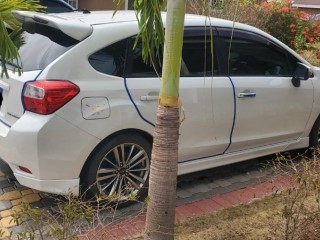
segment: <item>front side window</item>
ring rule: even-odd
[[[245,33],[238,34],[237,33],[232,38],[228,36],[223,36],[223,41],[226,49],[227,63],[228,74],[233,75],[258,76],[292,76],[295,68],[295,60],[290,59],[289,54],[285,50],[264,38],[262,37],[255,36],[251,33],[246,35]]]

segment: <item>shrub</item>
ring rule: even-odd
[[[227,0],[223,1],[223,5],[210,5],[211,0],[189,0],[189,13],[206,14],[210,13],[211,16],[236,21],[254,26],[263,30],[269,33],[291,47],[298,51],[309,48],[311,44],[318,42],[320,39],[320,21],[310,20],[308,14],[296,8],[292,7],[291,0],[285,0],[281,2],[274,1],[272,2],[268,2],[264,0],[262,2],[254,0]],[[318,55],[320,58],[320,51]]]
[[[275,163],[275,169],[280,170],[282,174],[287,173],[295,176],[296,186],[281,194],[282,202],[283,205],[282,210],[279,214],[281,214],[284,223],[274,227],[273,231],[279,239],[293,240],[306,239],[312,240],[319,239],[320,209],[320,171],[319,150],[316,150],[315,155],[310,159],[306,158],[298,161],[290,157],[288,158],[281,155]]]
[[[265,14],[269,16],[263,29],[283,42],[289,46],[298,50],[305,49],[315,42],[319,41],[320,35],[320,26],[318,22],[309,20],[309,17],[307,13],[291,6],[291,0],[286,0],[282,2],[272,2],[270,3],[264,2],[260,5],[263,7]]]
[[[311,44],[308,48],[309,49],[304,49],[300,51],[299,52],[300,55],[313,65],[316,66],[320,67],[320,50],[319,52],[320,46],[320,42],[316,42],[318,43]]]

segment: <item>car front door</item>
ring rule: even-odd
[[[230,133],[232,128],[234,112],[234,107],[232,86],[230,80],[225,76],[219,74],[219,64],[216,58],[215,52],[211,46],[211,37],[209,31],[206,33],[204,28],[186,28],[184,36],[183,57],[181,70],[180,87],[180,95],[182,106],[181,119],[185,118],[180,127],[179,154],[179,161],[183,162],[215,155],[223,154],[230,143]],[[139,114],[142,119],[149,124],[155,123],[160,85],[160,79],[151,66],[144,64],[141,57],[141,46],[138,44],[136,48],[129,54],[125,80],[127,88]],[[161,68],[156,69],[161,75]],[[214,52],[213,58],[211,52]]]
[[[294,87],[291,81],[294,72],[298,61],[295,57],[281,47],[271,41],[263,36],[254,33],[237,30],[235,30],[231,39],[231,29],[220,29],[219,33],[224,45],[225,51],[228,56],[228,67],[227,72],[234,85],[236,100],[236,110],[235,123],[232,136],[232,143],[226,152],[234,152],[298,139],[304,130],[310,115],[313,101],[313,88],[312,81],[301,81],[301,87]]]

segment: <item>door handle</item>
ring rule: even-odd
[[[157,101],[159,98],[159,92],[150,92],[146,95],[144,95],[140,97],[140,100],[143,101]]]
[[[251,98],[256,97],[256,93],[248,92],[242,92],[238,94],[238,98]]]

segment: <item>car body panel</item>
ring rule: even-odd
[[[22,92],[26,83],[30,81],[34,81],[41,72],[40,70],[30,71],[22,73],[20,76],[16,73],[8,72],[9,78],[1,78],[1,84],[3,100],[0,111],[0,121],[1,121],[9,126],[11,126],[22,116],[24,112],[24,108],[21,100]]]
[[[243,150],[271,144],[284,142],[299,138],[302,134],[310,117],[313,100],[313,86],[312,81],[301,81],[301,85],[298,89],[292,85],[290,77],[236,77],[232,77],[235,86],[237,97],[236,118],[234,130],[232,137],[232,143],[227,152],[231,152]],[[239,94],[243,92],[251,92],[256,94],[256,97],[239,98]]]
[[[183,120],[180,129],[179,152],[179,161],[183,161],[200,158],[206,156],[218,155],[224,153],[230,142],[230,130],[232,126],[233,118],[233,111],[224,111],[233,108],[233,93],[231,85],[227,77],[216,77],[213,79],[210,77],[180,77],[180,96],[183,109],[181,113],[181,121]],[[127,80],[128,88],[135,104],[143,117],[149,122],[155,124],[156,112],[158,103],[157,99],[159,94],[160,84],[160,79],[156,78],[131,78]],[[140,100],[146,96],[157,96],[151,100]],[[223,106],[219,105],[216,99],[225,102]],[[217,124],[221,127],[216,128]]]

